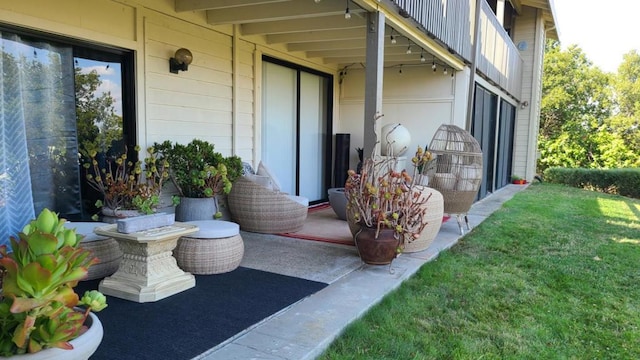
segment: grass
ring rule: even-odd
[[[521,192],[437,259],[424,265],[417,273],[360,319],[347,328],[320,359],[640,359],[640,201],[551,184],[536,184]]]

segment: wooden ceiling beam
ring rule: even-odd
[[[319,41],[343,40],[348,39],[365,39],[366,35],[365,31],[366,27],[364,25],[360,27],[348,29],[332,30],[310,31],[282,34],[267,35],[266,40],[268,44],[285,43],[310,42]]]
[[[270,3],[255,5],[248,7],[241,7],[225,8],[213,10],[207,10],[207,22],[214,25],[227,24],[252,23],[270,21],[277,21],[293,19],[300,19],[338,15],[344,16],[345,10],[345,4],[341,2],[325,1],[314,3],[310,7],[310,1],[299,1]],[[355,8],[349,11],[352,14],[365,13],[363,9]]]
[[[236,7],[241,7],[257,5],[277,3],[280,2],[291,2],[294,0],[175,0],[175,8],[176,12],[196,11],[220,9]]]
[[[350,19],[345,19],[344,16],[338,15],[336,16],[328,16],[305,19],[299,19],[253,23],[245,24],[241,25],[241,31],[243,35],[255,35],[278,34],[312,31],[329,30],[360,28],[367,24],[363,18],[354,16]]]

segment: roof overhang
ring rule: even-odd
[[[510,0],[516,12],[521,13],[522,6],[526,6],[536,8],[542,10],[542,16],[544,21],[545,29],[547,32],[547,37],[557,40],[559,40],[559,33],[554,4],[554,0]]]

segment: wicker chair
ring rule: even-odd
[[[462,225],[462,216],[469,230],[467,213],[474,202],[481,184],[483,168],[482,161],[482,151],[478,142],[470,133],[454,125],[443,124],[438,129],[431,140],[429,151],[436,156],[436,172],[429,179],[429,185],[437,190],[443,195],[444,203],[444,213],[456,214],[461,234],[464,233]]]
[[[296,201],[289,195],[271,190],[242,176],[234,182],[231,191],[228,195],[228,203],[233,221],[237,222],[242,230],[260,233],[287,233],[301,230],[306,219],[308,207]]]

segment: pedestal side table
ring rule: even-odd
[[[118,232],[116,224],[98,227],[93,230],[97,234],[110,237],[117,241],[123,253],[123,257],[117,270],[113,275],[102,280],[99,285],[99,289],[103,294],[141,303],[157,301],[195,286],[195,277],[191,274],[180,269],[177,265],[176,259],[172,255],[172,251],[176,247],[178,239],[182,236],[194,233],[199,230],[197,226],[177,222],[172,225],[128,234]]]

